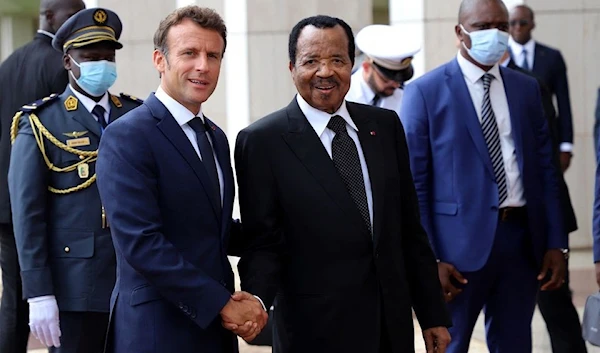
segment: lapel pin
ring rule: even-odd
[[[374,131],[370,131],[370,135],[372,136],[376,136],[376,132]]]

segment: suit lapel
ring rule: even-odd
[[[213,140],[214,148],[223,177],[224,188],[223,195],[222,220],[222,235],[224,237],[227,223],[231,221],[231,215],[229,211],[233,206],[233,201],[235,193],[233,172],[231,167],[230,156],[227,139],[224,133],[209,119],[205,116],[204,118],[213,131],[208,133],[210,133]]]
[[[510,77],[506,77],[504,68],[499,68],[502,76],[508,104],[511,124],[511,135],[514,141],[517,159],[521,173],[523,172],[522,159],[518,157],[523,155],[522,124],[528,117],[522,115],[522,108],[520,92],[519,88]]]
[[[76,109],[66,108],[69,115],[88,130],[99,138],[101,136],[101,132],[99,124],[91,114],[75,96],[68,86],[62,96],[63,105],[70,96],[77,100]]]
[[[456,108],[457,112],[456,116],[465,123],[479,155],[486,167],[492,178],[495,178],[491,161],[480,123],[464,78],[456,59],[447,66],[447,83],[452,94],[455,95],[455,102],[462,102],[456,104]],[[463,102],[471,102],[471,104],[463,104]]]
[[[375,117],[370,117],[366,114],[361,112],[361,106],[356,104],[347,103],[347,107],[351,117],[358,129],[358,135],[361,147],[366,161],[371,188],[373,203],[373,235],[374,247],[376,248],[381,235],[381,228],[384,212],[383,208],[385,180],[384,179],[384,165],[382,157],[383,155],[382,147],[375,134],[370,133],[372,132],[376,133],[378,126]]]
[[[154,116],[161,121],[157,125],[157,127],[173,145],[187,162],[194,172],[204,187],[203,188],[211,202],[214,213],[220,220],[220,204],[219,200],[214,200],[213,193],[206,190],[212,186],[207,173],[199,157],[180,126],[167,109],[152,93],[144,103],[150,110]]]
[[[534,50],[534,55],[532,71],[533,72],[539,76],[542,72],[542,66],[545,61],[544,59],[545,53],[544,48],[543,48],[539,45],[536,42]]]
[[[108,93],[109,95],[109,104],[110,108],[109,117],[109,124],[111,123],[120,116],[120,108],[122,108],[122,104],[117,96],[111,95],[113,94]]]
[[[345,186],[345,185],[334,165],[332,160],[325,149],[320,139],[310,125],[297,103],[295,98],[286,109],[289,121],[289,131],[283,135],[285,141],[301,162],[321,185],[325,191],[334,201],[350,218],[358,226],[366,228],[359,211]]]

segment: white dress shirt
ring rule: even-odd
[[[196,116],[190,111],[177,101],[171,97],[159,86],[155,93],[155,97],[164,105],[174,118],[181,128],[199,157],[202,161],[203,157],[199,149],[196,136],[196,132],[187,124]],[[215,161],[220,187],[221,203],[223,202],[224,184],[223,177],[223,173],[215,153],[214,147],[213,148],[213,155],[212,157]],[[197,116],[200,117],[204,124],[204,119],[201,109]],[[208,139],[212,146],[214,145],[209,133],[206,132]]]
[[[348,101],[370,105],[375,97],[375,93],[364,79],[363,74],[364,72],[362,67],[351,76],[351,86],[345,98]],[[399,116],[401,111],[402,98],[404,93],[403,89],[397,88],[391,96],[381,97],[376,105],[378,107],[395,111]]]
[[[524,206],[526,202],[524,195],[524,191],[516,154],[514,139],[512,135],[512,129],[509,108],[503,81],[498,65],[496,63],[488,72],[494,76],[490,86],[490,96],[492,108],[497,122],[506,177],[507,185],[507,199],[498,207],[517,207]],[[481,113],[484,95],[484,88],[482,78],[486,72],[477,66],[465,59],[459,52],[457,56],[457,60],[464,77],[469,92],[477,115],[480,123],[482,119]]]
[[[51,38],[52,39],[56,38],[55,37],[55,34],[49,32],[41,29],[39,29],[38,28],[37,33],[43,34]]]
[[[509,45],[513,58],[515,62],[519,67],[523,67],[524,61],[526,57],[528,65],[528,70],[532,71],[534,63],[535,57],[535,43],[534,39],[530,39],[528,42],[523,45],[519,44],[510,37],[509,40]],[[524,50],[527,54],[525,56]]]
[[[95,101],[89,97],[81,93],[74,89],[72,85],[68,84],[71,90],[75,96],[79,101],[92,116],[96,121],[98,121],[97,117],[93,114],[91,114],[93,109],[96,105],[100,105],[105,110],[104,117],[106,123],[108,124],[111,108],[109,102],[109,94],[106,92],[98,102]]]
[[[319,137],[328,154],[332,159],[332,141],[336,133],[327,127],[330,118],[336,115],[340,116],[346,121],[347,132],[354,142],[357,148],[365,186],[371,224],[373,224],[373,202],[371,186],[367,165],[357,133],[358,129],[351,118],[346,106],[345,101],[338,110],[332,114],[326,113],[311,106],[297,93],[296,98],[301,110],[316,133]]]

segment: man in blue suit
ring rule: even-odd
[[[593,209],[593,258],[595,265],[595,269],[596,281],[600,289],[600,164],[597,164],[596,168],[595,183],[595,195]],[[596,156],[600,155],[600,144],[596,144]]]
[[[226,253],[232,222],[232,212],[235,188],[227,139],[223,131],[203,114],[202,105],[215,90],[226,45],[226,28],[221,16],[212,10],[195,6],[187,6],[176,10],[163,20],[155,34],[153,60],[161,78],[160,86],[144,104],[107,129],[103,135],[98,162],[98,187],[107,212],[117,255],[117,280],[111,300],[111,321],[107,351],[118,353],[142,353],[165,352],[190,353],[233,353],[238,351],[236,336],[223,326],[233,330],[247,340],[252,340],[266,323],[267,314],[258,298],[245,293],[233,295],[234,277]]]
[[[594,119],[595,117],[594,124],[594,129],[593,133],[594,141],[594,146],[596,153],[596,159],[598,160],[599,155],[598,150],[599,141],[598,141],[600,137],[600,88],[598,89]]]
[[[556,98],[558,108],[557,113],[557,128],[560,145],[560,161],[563,172],[569,167],[572,155],[573,145],[573,133],[572,118],[568,84],[566,64],[559,50],[544,45],[534,40],[531,33],[535,27],[534,14],[533,10],[525,5],[519,5],[510,11],[510,29],[511,39],[509,43],[513,59],[518,66],[535,74],[546,86]]]
[[[401,115],[408,141],[412,171],[419,200],[422,221],[439,262],[439,275],[453,319],[452,340],[447,352],[467,352],[474,325],[481,310],[485,310],[488,346],[491,352],[531,353],[531,321],[535,306],[538,282],[544,280],[549,270],[553,273],[541,290],[555,289],[563,282],[565,262],[561,249],[567,247],[567,239],[563,234],[556,171],[552,163],[551,141],[541,104],[538,84],[534,79],[497,65],[508,45],[508,11],[501,0],[464,0],[461,4],[456,34],[461,43],[460,51],[455,59],[407,85]]]

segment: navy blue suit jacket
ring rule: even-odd
[[[180,126],[162,103],[152,93],[144,104],[108,127],[102,137],[98,162],[98,188],[107,212],[117,256],[117,280],[111,301],[111,323],[108,352],[175,352],[182,353],[191,352],[220,353],[237,351],[237,340],[233,334],[221,327],[219,313],[229,299],[234,287],[234,278],[226,253],[234,196],[234,184],[227,139],[222,130],[212,123],[215,149],[224,178],[224,193],[222,210],[206,188],[210,179],[200,159]]]
[[[596,153],[596,158],[597,160],[599,156],[598,149],[598,140],[600,137],[600,87],[598,90],[594,118],[595,118],[593,135],[594,139],[594,146]]]
[[[559,142],[573,142],[573,129],[571,108],[568,85],[566,64],[559,50],[554,49],[536,42],[534,54],[534,63],[532,71],[536,76],[542,80],[556,98],[558,106],[558,130]]]
[[[410,154],[411,168],[420,205],[421,220],[439,260],[453,264],[461,271],[476,271],[486,263],[494,242],[498,218],[498,191],[490,158],[479,121],[461,70],[456,59],[426,74],[406,87],[401,116],[407,137]],[[566,248],[567,240],[563,229],[556,172],[552,163],[552,152],[551,141],[541,104],[539,87],[535,80],[520,73],[500,67],[509,108],[516,155],[527,204],[529,226],[536,258],[540,263],[547,248]]]

